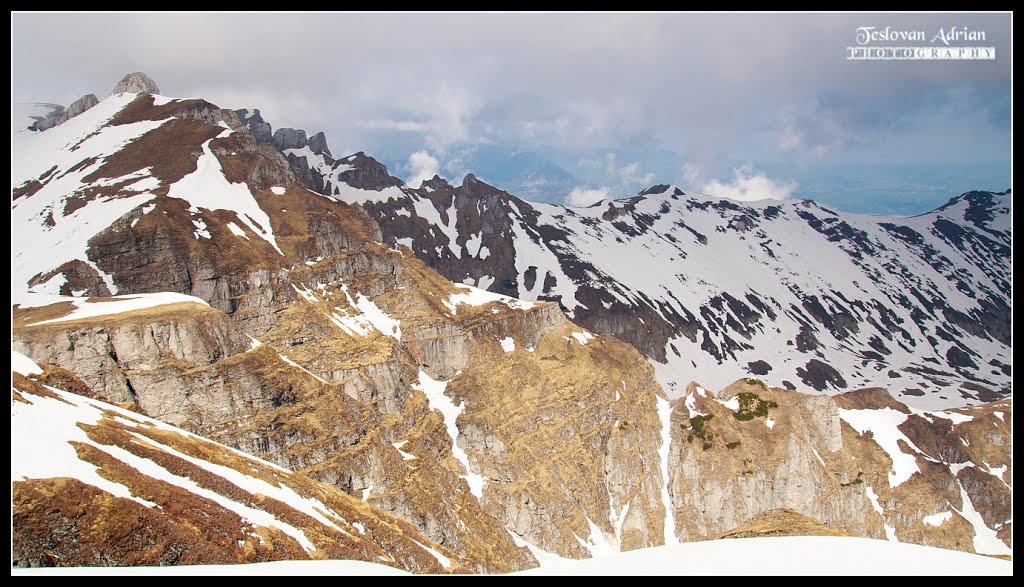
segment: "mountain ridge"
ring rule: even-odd
[[[613,246],[648,235],[662,243],[656,222],[661,205],[688,207],[681,188],[652,203],[650,194],[586,209],[531,205],[468,174],[458,188],[439,180],[412,191],[364,152],[329,162],[329,151],[300,156],[256,138],[243,116],[201,100],[181,100],[143,93],[114,96],[53,130],[14,137],[25,147],[12,162],[12,226],[20,231],[12,244],[13,348],[56,369],[48,380],[90,397],[127,406],[331,486],[402,519],[472,572],[504,572],[532,567],[543,550],[573,558],[715,536],[773,509],[788,508],[853,534],[998,553],[1009,549],[1012,404],[1007,400],[944,412],[907,405],[884,390],[831,396],[801,393],[741,375],[702,388],[700,373],[673,390],[658,382],[658,366],[629,343],[585,325],[586,312],[576,305],[565,314],[571,296],[602,308],[600,294],[572,285],[603,267],[594,258],[568,260],[559,244],[592,228]],[[692,206],[708,222],[677,227],[694,252],[723,235],[749,235],[779,216],[799,218],[805,234],[824,241],[848,231],[815,204],[758,207],[693,199]],[[994,247],[969,250],[998,259],[1002,214],[983,193],[971,218],[995,231],[989,241],[945,226],[947,238]],[[850,323],[822,301],[803,310],[805,322],[855,332]],[[700,314],[755,324],[741,307],[725,298]],[[312,191],[297,159],[320,171],[333,196]],[[641,325],[648,317],[622,305],[620,322]],[[551,264],[521,259],[527,242]],[[806,497],[809,474],[823,488],[821,497]],[[644,299],[641,290],[615,290],[620,297]],[[992,263],[990,283],[1002,279],[1001,265]],[[947,207],[964,219],[973,207]],[[697,477],[711,489],[693,494]],[[625,277],[600,284],[611,292]],[[49,237],[47,250],[29,246]]]
[[[1007,393],[1008,359],[1009,192],[967,192],[930,212],[906,218],[839,213],[809,200],[738,202],[725,198],[696,196],[671,186],[656,186],[627,199],[605,200],[586,208],[529,203],[469,176],[462,186],[370,190],[334,188],[334,197],[362,204],[383,225],[386,242],[414,244],[413,252],[454,281],[464,281],[500,293],[532,299],[560,300],[564,310],[595,332],[621,336],[666,370],[684,371],[680,377],[666,375],[662,383],[682,385],[701,369],[718,369],[726,358],[732,373],[714,381],[722,385],[741,374],[768,375],[749,365],[775,369],[777,359],[749,354],[750,324],[793,311],[799,316],[788,321],[789,339],[760,345],[764,347],[785,343],[810,356],[804,365],[792,365],[774,382],[800,382],[819,391],[878,384],[897,385],[908,395],[927,394],[934,403],[998,397]],[[678,272],[735,285],[713,285],[700,299],[680,300],[671,290],[687,284],[662,280],[648,283],[626,271],[626,257],[610,268],[589,252],[610,242],[616,254],[626,255],[627,248],[657,250],[662,264],[647,267],[651,272],[674,260],[681,270],[690,265],[675,230],[689,231],[697,250],[707,246],[710,230],[737,234],[730,263],[743,256],[750,260],[737,271],[762,273],[765,282],[777,279],[758,266],[777,264],[776,247],[790,244],[784,232],[812,239],[835,251],[827,262],[807,258],[808,246],[783,269],[790,284],[769,299],[750,289],[749,284],[707,269]],[[867,374],[863,364],[836,368],[838,353],[852,333],[861,354],[887,376]],[[834,283],[804,284],[795,263],[810,264],[818,275],[832,273]],[[928,344],[942,371],[909,357],[919,341]],[[713,360],[686,370],[679,358],[683,347]],[[503,210],[485,219],[468,204],[489,193],[488,207]],[[716,324],[707,315],[709,301],[716,312],[729,305],[732,323]],[[474,258],[473,251],[461,248],[471,241],[478,251],[511,251],[500,258]],[[992,370],[977,364],[980,355],[968,356],[980,343],[994,362]],[[738,248],[753,228],[760,255]],[[814,355],[822,336],[831,338],[832,353]],[[965,263],[981,278],[950,273],[950,269]],[[763,233],[782,214],[797,222],[780,221],[774,237]],[[860,275],[884,288],[853,284],[848,276]],[[886,360],[896,346],[904,352],[905,360]],[[961,203],[959,221],[946,213]],[[777,304],[783,295],[793,300],[787,308]],[[700,219],[710,208],[719,218]],[[695,219],[707,227],[699,230],[691,225]],[[659,220],[664,228],[647,233]],[[439,232],[424,240],[432,225]],[[919,220],[931,218],[933,226],[924,226]],[[870,262],[880,252],[885,262]],[[958,221],[972,227],[965,234]],[[620,272],[635,283],[623,283]],[[923,288],[931,300],[916,293]],[[912,344],[906,347],[893,333]],[[475,231],[470,238],[459,230]],[[419,206],[429,201],[433,210]]]

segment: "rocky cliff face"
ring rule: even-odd
[[[453,403],[462,403],[459,444],[484,481],[482,502],[487,511],[504,520],[513,533],[543,549],[576,558],[589,556],[600,547],[629,550],[663,543],[665,514],[660,491],[662,481],[657,451],[661,441],[655,404],[660,388],[636,351],[613,339],[596,337],[568,322],[535,341],[528,339],[530,330],[501,332],[488,340],[484,337],[470,355],[469,363],[448,384]]]
[[[189,564],[229,564],[278,560],[344,558],[384,564],[415,572],[465,572],[459,559],[415,530],[410,524],[334,488],[138,414],[39,383],[40,373],[29,378],[16,372],[12,389],[12,430],[26,446],[12,455],[13,487],[13,520],[12,565],[17,567],[60,566],[135,566]],[[46,451],[45,458],[35,460],[36,451]]]
[[[258,141],[270,143],[274,142],[273,138],[271,125],[263,120],[261,115],[259,109],[240,109],[234,111],[241,121],[246,125],[250,132]]]
[[[669,473],[676,534],[682,541],[714,537],[774,509],[790,509],[850,534],[988,554],[1009,554],[1011,456],[1009,451],[1011,402],[1007,401],[940,412],[913,411],[880,389],[859,390],[832,397],[811,395],[766,386],[755,379],[737,381],[717,396],[693,383],[684,396],[673,403]],[[979,429],[987,434],[984,440],[977,439]]]
[[[307,146],[307,139],[305,131],[300,129],[281,128],[274,132],[273,138],[275,144],[280,150],[295,149],[300,149]]]
[[[319,132],[311,136],[310,135],[307,145],[314,154],[318,155],[322,155],[328,158],[332,157],[331,153],[328,146],[326,136],[324,132]]]

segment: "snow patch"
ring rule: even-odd
[[[463,403],[457,406],[444,392],[448,384],[447,380],[435,380],[422,370],[419,373],[419,382],[411,387],[421,391],[427,396],[429,408],[440,412],[452,443],[452,454],[463,466],[468,473],[462,477],[468,482],[471,493],[479,499],[483,497],[484,477],[472,471],[467,454],[457,443],[459,432],[457,425],[457,418],[465,410]]]
[[[700,411],[696,408],[695,403],[697,392],[694,393],[690,393],[686,395],[686,399],[684,401],[684,405],[688,411],[688,417],[692,419],[697,416],[704,416],[708,414]]]
[[[204,220],[200,218],[192,220],[193,224],[196,228],[194,235],[195,239],[204,238],[209,239],[213,238],[207,229],[207,226]]]
[[[668,545],[680,543],[675,533],[675,520],[669,492],[669,457],[671,438],[671,405],[669,401],[659,396],[656,396],[658,416],[661,424],[661,443],[658,450],[661,477],[660,492],[665,513],[664,536],[664,544]]]
[[[43,369],[34,361],[28,357],[12,349],[12,372],[16,372],[26,376],[31,375],[35,375],[43,373]]]
[[[736,412],[740,409],[739,399],[738,396],[734,396],[726,401],[722,401],[715,398],[715,402],[716,401],[731,411]]]
[[[892,461],[892,469],[888,476],[890,487],[894,488],[907,480],[916,472],[920,470],[915,456],[904,452],[900,449],[898,441],[902,441],[915,450],[916,446],[897,427],[907,419],[907,414],[898,411],[888,407],[883,409],[852,410],[840,409],[840,418],[850,424],[858,433],[862,435],[868,431],[872,432],[874,441],[887,453]]]
[[[403,441],[392,443],[392,445],[402,456],[403,460],[408,461],[413,460],[419,458],[415,456],[402,450],[402,447],[408,442],[404,439]]]
[[[161,106],[177,100],[179,99],[174,98],[156,94],[151,94],[153,101],[153,106]]]
[[[47,324],[79,320],[106,315],[110,315],[165,305],[180,303],[194,303],[209,307],[207,302],[199,298],[174,292],[162,292],[147,294],[133,294],[129,296],[117,296],[93,302],[94,298],[83,298],[61,297],[55,301],[71,301],[76,307],[69,315],[36,323],[34,325]]]
[[[246,225],[256,234],[273,246],[278,253],[283,254],[277,244],[272,230],[269,216],[260,208],[253,195],[245,183],[231,183],[225,177],[219,160],[209,147],[212,139],[203,143],[202,148],[203,153],[196,162],[197,169],[169,187],[168,196],[183,199],[191,204],[189,210],[194,213],[203,208],[210,210],[227,210],[234,211],[239,220]]]
[[[414,542],[429,553],[446,569],[451,567],[451,561],[446,557],[436,550],[419,542],[414,539],[409,538]]]
[[[295,362],[283,354],[278,353],[278,354],[284,362],[301,370],[314,378],[322,383],[328,383],[328,382]]]
[[[448,300],[442,300],[442,302],[449,310],[453,315],[457,313],[457,306],[465,304],[467,305],[478,306],[494,302],[502,303],[513,309],[528,310],[536,307],[536,304],[507,296],[487,291],[486,290],[463,284],[455,284],[453,285],[466,291],[449,296]]]
[[[971,524],[975,533],[973,544],[975,552],[979,554],[992,555],[1012,555],[1012,550],[997,537],[996,531],[986,525],[981,515],[975,508],[969,496],[958,479],[958,483],[962,502],[962,509],[957,512]]]
[[[584,331],[585,332],[574,332],[570,334],[580,345],[585,345],[596,337],[592,333]]]
[[[885,513],[879,501],[878,496],[870,486],[865,486],[865,492],[872,506],[879,514],[882,517],[884,529],[887,539],[892,542],[897,542],[895,528],[887,523],[885,519]]]
[[[369,328],[373,328],[382,334],[393,337],[397,341],[401,342],[401,322],[390,317],[369,298],[359,292],[355,292],[355,297],[348,293],[348,286],[342,283],[341,289],[348,300],[349,312],[355,311],[347,316],[340,316],[336,313],[330,319],[341,328],[350,334],[358,333],[359,336],[365,336],[370,333]]]
[[[303,285],[301,288],[293,283],[291,284],[292,288],[302,297],[307,301],[311,303],[317,303],[318,301],[314,293]]]
[[[943,522],[952,519],[952,511],[944,511],[922,518],[923,523],[936,527],[941,526]]]
[[[31,394],[22,394],[30,404],[11,400],[11,437],[18,439],[18,450],[11,452],[11,481],[70,477],[121,498],[130,499],[151,509],[156,504],[133,495],[127,486],[113,482],[99,475],[97,465],[81,460],[71,441],[86,444],[111,455],[110,446],[99,444],[88,437],[79,424],[97,425],[103,416],[102,411],[86,398],[44,386],[65,401]]]
[[[246,240],[249,240],[249,238],[242,229],[232,222],[228,222],[227,227],[233,234]]]

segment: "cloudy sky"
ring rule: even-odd
[[[364,149],[412,185],[437,173],[457,183],[468,172],[530,198],[586,204],[600,197],[626,197],[654,183],[674,183],[687,189],[742,199],[811,198],[857,213],[921,213],[968,189],[1002,190],[1010,187],[1010,14],[460,14],[42,14],[12,13],[12,101],[68,104],[87,92],[104,98],[124,73],[142,70],[156,80],[165,96],[205,98],[225,108],[258,108],[271,125],[326,132],[335,157]],[[954,41],[950,44],[995,47],[995,61],[847,61],[847,47],[857,46],[856,30],[865,26],[922,32],[930,39],[941,29],[984,31],[985,42]],[[934,45],[928,42],[872,42],[872,46]]]

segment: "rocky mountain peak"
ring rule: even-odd
[[[293,149],[300,149],[308,145],[308,143],[305,131],[300,129],[284,128],[280,128],[272,134],[274,142],[280,150]]]
[[[639,192],[638,195],[642,196],[663,194],[668,195],[686,195],[683,191],[676,187],[666,184],[657,184]]]
[[[344,170],[337,174],[338,180],[358,189],[363,189],[379,191],[388,187],[400,186],[405,185],[400,179],[390,176],[386,166],[364,152],[360,151],[337,161],[338,168]]]
[[[38,120],[33,127],[36,130],[42,131],[60,125],[92,108],[100,102],[94,94],[87,94],[78,99],[65,109],[55,105],[54,110],[49,113],[46,117]]]
[[[363,151],[359,151],[340,160],[346,164],[356,168],[377,166],[382,165],[372,157],[368,155]]]
[[[143,93],[160,94],[159,88],[155,81],[143,72],[134,72],[126,75],[120,80],[111,93],[113,95],[129,92],[134,93]]]
[[[420,188],[428,188],[432,190],[439,190],[452,189],[453,186],[446,180],[435,174],[433,178],[423,181]]]
[[[271,125],[264,120],[261,115],[259,109],[239,109],[234,111],[241,121],[258,141],[268,143],[274,143]]]
[[[259,123],[264,123],[265,121],[262,117],[259,109],[249,109],[236,109],[234,111],[242,121],[247,123],[251,121]]]
[[[330,157],[332,156],[328,146],[326,137],[324,132],[321,131],[312,136],[308,140],[307,145],[313,153]]]
[[[479,179],[471,173],[465,176],[460,189],[465,196],[474,197],[483,197],[498,194],[503,192],[497,188]]]

